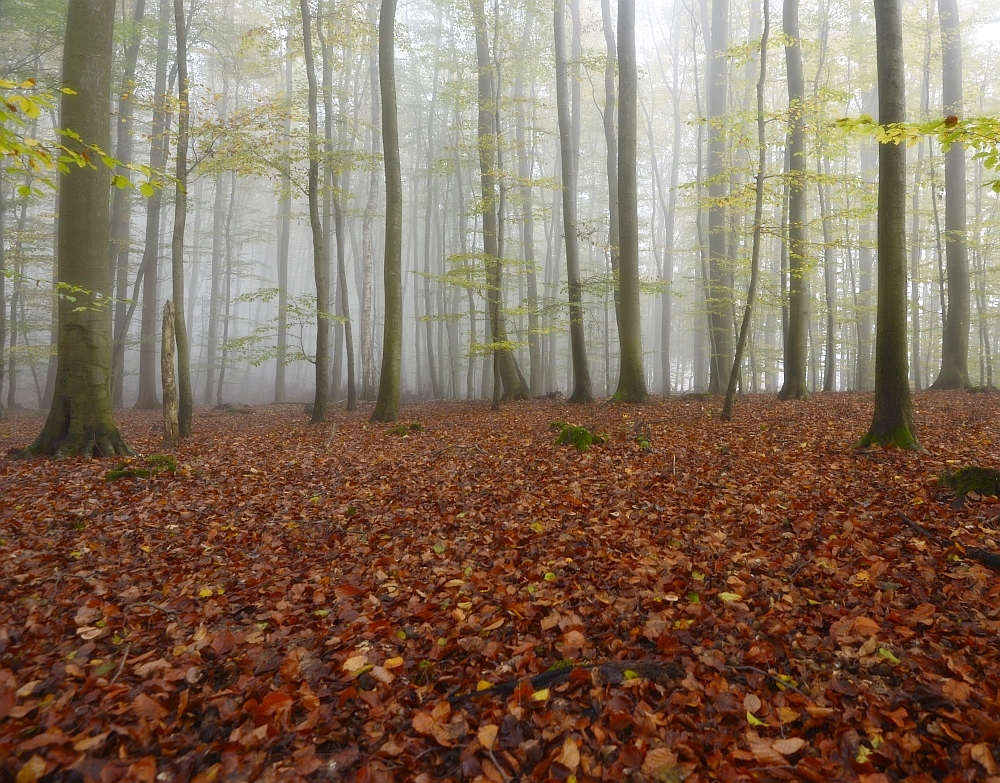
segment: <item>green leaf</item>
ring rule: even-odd
[[[438,542],[433,547],[433,551],[437,554],[442,554],[445,552],[446,548],[444,543]]]
[[[880,647],[876,653],[876,659],[881,660],[888,660],[895,664],[900,664],[901,660],[892,653],[888,648]]]
[[[146,181],[139,186],[141,194],[146,198],[151,198],[155,193],[155,188],[150,182]]]
[[[742,596],[740,594],[732,592],[723,592],[719,593],[718,597],[722,602],[728,603],[742,600]]]

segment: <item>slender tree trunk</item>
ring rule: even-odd
[[[6,267],[5,234],[6,205],[4,187],[5,164],[0,160],[0,390],[3,386],[4,375],[2,348],[5,342],[7,325],[5,305],[6,301],[6,278],[5,273]],[[0,421],[3,417],[3,405],[0,401]]]
[[[402,188],[394,59],[394,29],[396,0],[382,0],[378,29],[378,70],[382,109],[382,130],[386,188],[384,257],[383,263],[385,310],[383,333],[383,351],[377,403],[370,420],[378,422],[392,422],[398,419],[401,377],[403,301],[402,286]]]
[[[362,397],[372,399],[376,395],[375,348],[374,303],[374,249],[373,226],[379,191],[379,172],[377,166],[373,166],[370,173],[367,199],[362,222],[362,258],[361,337]],[[369,60],[369,78],[371,85],[371,123],[369,152],[373,157],[383,145],[381,133],[382,111],[380,103],[379,74],[377,53],[373,52]]]
[[[908,375],[906,323],[906,263],[905,200],[899,196],[905,192],[906,164],[906,144],[881,143],[879,149],[878,225],[878,316],[876,334],[875,403],[872,424],[861,445],[884,444],[913,449],[921,448],[916,439]],[[878,66],[879,122],[884,125],[905,121],[905,68],[904,63],[901,0],[875,0],[876,33]]]
[[[127,297],[130,245],[130,195],[126,188],[115,188],[112,201],[110,254],[116,294],[114,318],[114,335],[112,359],[112,398],[114,407],[122,407],[123,401],[125,339],[129,328]],[[115,156],[122,164],[115,173],[131,181],[131,173],[128,166],[132,161],[132,135],[135,81],[139,46],[141,42],[141,27],[145,10],[145,0],[136,0],[133,16],[133,26],[125,53],[124,75],[118,102],[117,138],[115,148]]]
[[[833,235],[829,187],[821,180],[824,174],[828,182],[831,175],[829,158],[823,155],[821,144],[820,156],[823,160],[817,159],[817,174],[820,178],[818,192],[824,243],[823,247],[826,308],[826,332],[823,385],[823,392],[836,391],[836,322],[837,300],[837,266]]]
[[[161,334],[161,376],[163,391],[163,444],[168,447],[175,447],[179,442],[178,404],[174,366],[174,308],[171,300],[164,303]]]
[[[757,85],[757,103],[758,165],[755,188],[755,204],[752,251],[751,256],[751,273],[746,304],[735,350],[735,356],[721,416],[724,421],[730,421],[732,418],[740,367],[750,328],[758,283],[760,263],[763,212],[764,180],[767,153],[765,127],[764,96],[767,71],[767,49],[770,27],[769,0],[763,0],[763,27],[759,49],[760,67]]]
[[[568,74],[565,41],[565,9],[563,0],[554,0],[554,24],[556,71],[556,95],[562,170],[562,199],[569,299],[569,325],[574,385],[569,401],[573,403],[587,403],[592,401],[593,395],[586,350],[584,327],[584,312],[580,271],[577,219],[577,183],[576,164],[572,140],[572,125],[570,116]]]
[[[326,419],[329,391],[329,334],[330,330],[329,309],[330,284],[329,277],[329,266],[320,214],[319,193],[318,95],[311,27],[311,13],[308,0],[300,0],[303,31],[304,55],[308,85],[308,130],[309,134],[308,199],[313,251],[314,274],[316,289],[317,329],[315,357],[315,393],[312,418],[312,423],[322,422]]]
[[[620,223],[620,281],[621,325],[619,334],[621,361],[618,386],[614,395],[616,401],[640,403],[646,401],[647,395],[642,352],[638,233],[639,235],[636,161],[637,143],[637,94],[638,82],[635,41],[635,0],[618,0],[619,93],[618,168]]]
[[[710,208],[708,217],[709,269],[711,298],[708,303],[712,348],[711,372],[709,385],[711,393],[722,393],[728,386],[728,375],[733,357],[732,296],[732,274],[726,248],[726,201],[728,197],[728,178],[725,167],[728,144],[723,120],[727,104],[728,60],[726,54],[729,43],[729,0],[712,0],[710,87],[708,99],[710,120],[708,162]]]
[[[171,246],[172,290],[175,312],[174,319],[177,354],[178,408],[179,435],[183,438],[190,436],[193,410],[193,397],[190,373],[189,345],[184,317],[184,271],[183,266],[184,238],[187,208],[187,186],[188,178],[187,163],[190,109],[189,104],[189,87],[187,65],[187,36],[183,0],[174,0],[175,39],[177,54],[177,79],[179,94],[177,127],[175,213]]]
[[[163,191],[158,187],[147,202],[143,258],[141,264],[143,276],[138,392],[135,409],[153,409],[159,405],[156,382],[156,360],[157,290],[160,247],[160,228],[162,211]],[[159,9],[157,55],[154,80],[154,105],[152,119],[149,164],[153,171],[160,172],[164,170],[169,147],[168,128],[167,64],[172,0],[160,0]]]
[[[609,195],[609,225],[608,250],[612,269],[616,324],[619,334],[621,333],[619,261],[620,257],[620,215],[618,197],[618,141],[616,135],[617,95],[615,82],[618,64],[617,46],[614,23],[611,13],[610,0],[601,0],[602,20],[607,54],[604,73],[605,101],[602,118],[606,149],[606,165]]]
[[[278,312],[277,333],[277,348],[274,401],[280,403],[286,400],[287,323],[288,277],[290,236],[291,230],[292,189],[290,166],[287,161],[281,178],[277,256]],[[293,60],[291,52],[292,29],[289,23],[286,34],[284,61],[285,114],[281,147],[283,157],[287,156],[290,142],[293,93]],[[211,393],[211,379],[206,388],[206,395]],[[216,306],[214,290],[211,308]],[[213,350],[210,342],[210,358]]]
[[[804,111],[805,107],[805,89],[801,45],[798,20],[799,0],[784,0],[783,29],[786,40],[785,46],[789,108],[788,158],[789,162],[789,203],[788,207],[789,295],[788,335],[785,347],[784,368],[784,384],[778,395],[779,400],[803,399],[808,396],[806,377],[808,363],[807,346],[809,323],[809,274],[805,179],[806,164]]]
[[[945,156],[945,250],[946,254],[948,303],[942,342],[942,367],[932,388],[941,389],[965,388],[969,386],[968,360],[971,307],[969,260],[966,238],[966,178],[964,145],[959,141],[951,145]],[[942,95],[944,115],[961,117],[963,113],[961,31],[957,0],[938,0],[942,45],[942,64],[943,72]]]
[[[915,390],[921,391],[923,374],[921,356],[920,287],[920,267],[921,253],[920,230],[920,203],[924,150],[924,140],[917,143],[917,160],[913,175],[913,186],[911,210],[910,287],[911,339],[911,382]],[[927,19],[921,85],[921,106],[920,121],[926,121],[929,108],[930,62],[932,45],[930,0],[928,0]],[[927,145],[932,142],[928,138]]]

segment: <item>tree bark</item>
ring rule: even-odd
[[[621,360],[618,386],[612,398],[617,401],[636,403],[645,402],[647,395],[642,353],[638,235],[639,231],[636,164],[637,144],[637,92],[638,82],[635,41],[635,0],[619,0],[618,9],[619,91],[618,162],[620,226],[620,250],[619,273],[620,277],[621,329],[619,336]]]
[[[161,334],[161,376],[163,395],[163,442],[166,447],[175,447],[179,441],[178,403],[174,367],[174,319],[175,311],[171,300],[164,303]]]
[[[279,224],[277,242],[277,274],[278,298],[277,348],[274,401],[280,403],[286,400],[287,314],[289,250],[291,229],[292,187],[290,171],[290,164],[286,161],[287,169],[282,173],[280,189]],[[293,59],[291,53],[292,28],[290,24],[286,31],[284,59],[285,117],[283,123],[283,137],[280,145],[284,156],[288,154],[291,132],[291,124],[293,93]],[[206,388],[210,394],[211,383]]]
[[[179,94],[177,125],[175,211],[171,248],[172,290],[175,312],[174,321],[177,356],[178,408],[179,435],[182,439],[190,436],[193,411],[193,396],[190,373],[190,357],[189,344],[184,316],[184,270],[183,266],[184,238],[187,209],[187,188],[188,176],[187,165],[190,107],[187,62],[187,34],[183,0],[174,0],[175,41],[177,52],[177,79]]]
[[[396,0],[382,0],[378,29],[378,68],[382,110],[382,132],[386,187],[384,261],[383,267],[385,303],[384,307],[383,350],[377,402],[370,420],[377,422],[395,422],[398,418],[401,377],[403,292],[402,294],[402,189],[394,57],[394,31]]]
[[[561,185],[569,303],[569,325],[574,386],[568,401],[572,403],[590,403],[593,399],[592,387],[586,351],[584,327],[584,310],[580,275],[579,246],[577,226],[577,186],[576,163],[573,145],[565,38],[565,8],[563,0],[554,0],[554,22],[556,77],[556,96],[562,170]]]
[[[965,388],[969,386],[968,360],[971,311],[971,293],[969,264],[966,237],[966,181],[964,145],[960,141],[951,145],[945,156],[945,251],[946,255],[948,304],[942,339],[942,364],[940,372],[932,387],[936,389]],[[938,0],[942,45],[942,96],[944,115],[961,117],[963,112],[961,31],[957,0]]]
[[[789,162],[788,229],[789,316],[784,361],[784,383],[778,395],[779,400],[804,399],[809,396],[806,377],[808,363],[807,348],[809,313],[809,274],[805,179],[806,163],[804,114],[805,104],[805,88],[798,18],[799,0],[784,0],[783,29],[786,40],[785,47],[789,108],[788,158]]]
[[[878,223],[878,314],[876,332],[875,405],[872,423],[860,445],[882,444],[920,450],[916,437],[908,375],[906,322],[906,264],[905,199],[900,197],[906,186],[906,144],[882,143],[879,148]],[[885,125],[905,121],[905,71],[903,51],[901,0],[875,0],[879,109],[879,123]]]
[[[60,216],[57,243],[58,279],[65,289],[58,302],[59,331],[57,367],[53,403],[41,433],[20,456],[106,456],[131,453],[114,422],[111,400],[111,285],[108,252],[110,238],[109,169],[99,166],[68,169],[59,176],[58,210]],[[114,0],[69,0],[63,62],[63,85],[75,91],[62,97],[61,126],[74,131],[86,143],[107,151],[111,143],[107,109],[110,105],[114,15]]]

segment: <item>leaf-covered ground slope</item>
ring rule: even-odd
[[[801,404],[742,398],[733,424],[718,421],[718,399],[670,399],[639,406],[573,406],[547,401],[508,406],[494,414],[485,403],[404,406],[399,430],[336,410],[327,425],[309,426],[300,405],[196,412],[194,436],[176,451],[177,471],[107,482],[111,460],[0,462],[0,781],[447,780],[625,780],[1000,781],[1000,585],[997,573],[965,556],[963,546],[997,551],[1000,504],[974,493],[960,509],[936,483],[938,473],[971,463],[1000,468],[1000,395],[929,392],[915,397],[920,438],[929,453],[853,449],[871,417],[870,396],[820,394]],[[160,452],[158,418],[154,414],[121,413],[119,422],[131,446],[145,455]],[[570,422],[608,437],[583,452],[556,443],[552,421]],[[29,443],[41,421],[23,418],[0,423],[0,450]]]

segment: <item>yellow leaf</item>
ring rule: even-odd
[[[766,725],[764,721],[762,721],[758,718],[751,712],[747,710],[746,716],[747,722],[752,726],[762,726]]]
[[[539,690],[533,693],[531,697],[533,701],[544,701],[548,699],[550,695],[550,690],[547,688]]]
[[[211,597],[213,594],[213,590],[209,588],[204,588],[199,591],[199,597],[204,598]]]
[[[46,772],[46,761],[40,756],[36,754],[31,757],[19,771],[15,779],[15,783],[35,783]]]
[[[386,660],[383,665],[385,669],[389,669],[398,668],[404,665],[404,659],[401,657],[394,657]]]
[[[493,683],[485,680],[479,680],[476,687],[477,692],[487,690],[494,687]]]
[[[487,750],[492,750],[494,746],[498,733],[498,726],[491,724],[487,724],[482,726],[478,729],[477,736],[480,744]]]
[[[733,592],[721,592],[718,596],[721,601],[728,603],[742,600],[742,596],[740,594]]]

